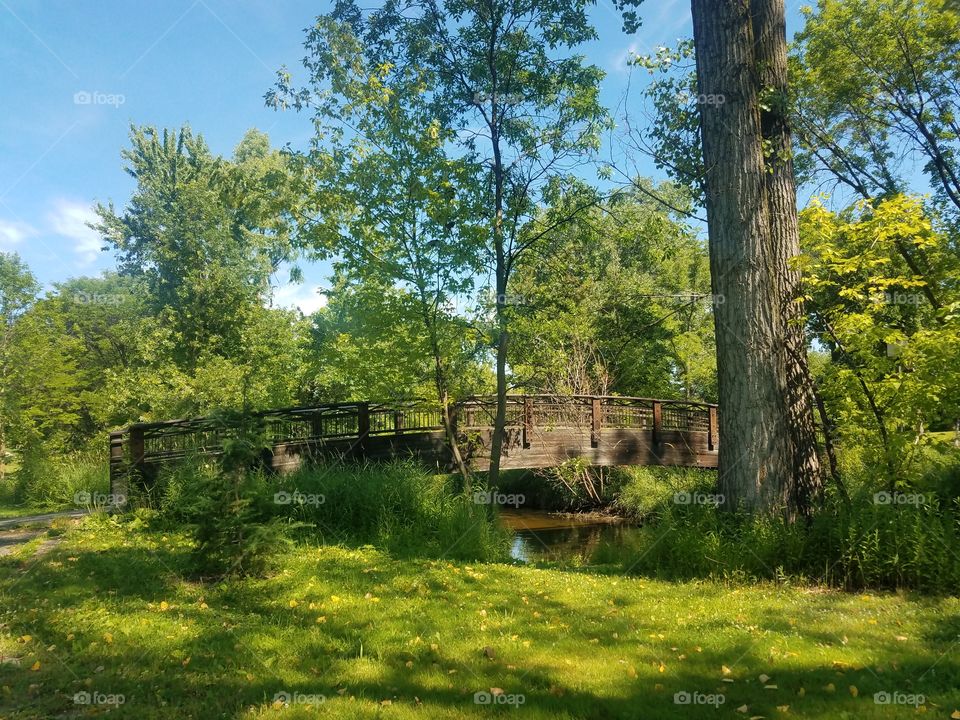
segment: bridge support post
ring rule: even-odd
[[[125,431],[110,432],[110,450],[109,459],[110,491],[117,509],[122,509],[126,506],[129,488],[128,486],[130,465],[126,456]]]
[[[717,407],[711,406],[708,413],[708,448],[711,452],[716,449],[718,434]]]
[[[358,439],[355,448],[355,455],[360,458],[365,458],[367,454],[367,450],[370,428],[369,403],[363,402],[357,404]]]
[[[653,415],[653,424],[652,437],[655,445],[659,445],[661,440],[662,424],[662,404],[655,400],[652,407]]]
[[[594,397],[592,400],[591,419],[591,447],[595,448],[599,447],[601,435],[602,415],[601,398]]]
[[[525,396],[523,400],[524,404],[523,439],[522,443],[524,448],[531,448],[533,429],[533,399]]]

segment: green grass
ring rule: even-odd
[[[371,548],[301,546],[283,558],[279,573],[267,579],[233,580],[214,585],[183,580],[191,549],[185,535],[148,530],[139,522],[92,517],[64,535],[59,546],[40,559],[29,558],[29,549],[0,563],[0,718],[83,717],[107,710],[74,704],[74,693],[124,694],[126,700],[108,716],[122,718],[484,718],[514,710],[474,704],[474,693],[494,688],[525,698],[517,712],[528,718],[621,718],[729,717],[880,718],[916,716],[913,707],[874,704],[874,692],[923,693],[931,717],[947,717],[960,706],[960,600],[884,593],[859,594],[770,584],[732,585],[710,582],[665,582],[588,572],[412,558],[397,559]],[[682,691],[725,695],[723,707],[675,705],[674,694]],[[274,706],[274,694],[284,691],[327,698],[319,712],[309,705]]]

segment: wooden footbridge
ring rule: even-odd
[[[552,467],[577,457],[595,465],[663,465],[717,468],[719,440],[716,405],[694,402],[611,396],[546,396],[512,395],[507,398],[506,428],[501,463],[503,469]],[[377,460],[411,456],[441,469],[452,469],[452,455],[443,426],[441,406],[420,400],[387,403],[351,402],[257,412],[249,416],[270,445],[263,455],[264,466],[279,472],[294,470],[305,463],[332,457]],[[122,492],[130,475],[149,481],[162,466],[191,455],[218,455],[237,429],[216,416],[136,424],[110,434],[110,472],[112,493]],[[461,453],[471,469],[487,470],[496,405],[494,397],[476,397],[451,405],[452,423]]]

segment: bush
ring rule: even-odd
[[[643,521],[665,515],[675,504],[675,496],[679,493],[711,493],[716,481],[716,472],[693,468],[647,466],[619,467],[622,480],[619,485],[615,502],[615,507],[619,513],[636,520]]]
[[[157,509],[161,523],[189,525],[197,545],[197,571],[206,574],[228,572],[261,573],[269,569],[268,549],[278,550],[288,536],[334,544],[374,545],[399,555],[422,555],[463,559],[506,559],[509,548],[509,534],[500,528],[490,507],[476,504],[455,491],[456,478],[434,475],[412,461],[355,465],[339,463],[307,468],[283,477],[261,472],[230,473],[209,460],[197,458],[166,468],[141,503]]]

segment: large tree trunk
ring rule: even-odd
[[[796,207],[791,165],[770,168],[764,153],[765,128],[771,135],[766,140],[789,143],[789,127],[761,117],[762,73],[785,84],[785,66],[768,67],[781,50],[775,40],[778,11],[782,23],[782,2],[769,0],[692,0],[699,96],[723,97],[723,102],[701,105],[702,143],[706,174],[706,204],[717,345],[721,435],[719,485],[729,508],[739,506],[762,511],[785,510],[791,518],[799,506],[806,507],[812,477],[820,478],[815,448],[804,439],[814,437],[802,325],[791,321],[799,316],[798,306],[791,305],[799,279],[789,268],[789,260],[797,251]]]
[[[792,141],[788,101],[787,49],[784,0],[755,0],[752,4],[757,77],[765,101],[760,113],[762,135],[765,142],[766,189],[770,210],[771,255],[778,264],[777,275],[780,282],[780,309],[785,321],[784,338],[787,390],[787,427],[792,445],[793,489],[796,510],[807,515],[823,492],[822,470],[818,453],[814,421],[813,383],[809,373],[800,272],[791,262],[800,252],[795,179],[792,158]]]

